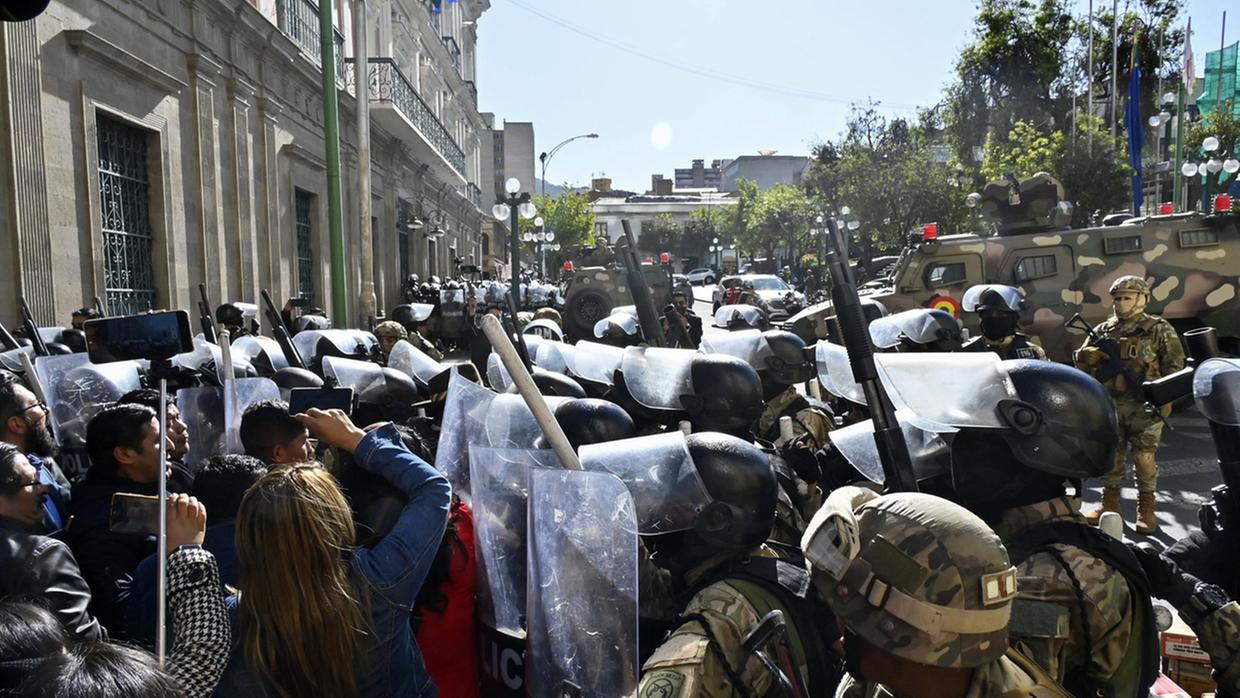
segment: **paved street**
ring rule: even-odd
[[[1198,528],[1198,507],[1209,499],[1211,488],[1221,483],[1208,426],[1196,409],[1190,405],[1179,409],[1169,419],[1172,429],[1165,429],[1162,443],[1158,452],[1160,471],[1158,502],[1158,514],[1162,527],[1160,533],[1151,537],[1167,544],[1183,537],[1192,529]],[[697,286],[695,290],[694,310],[703,318],[706,333],[725,331],[711,327],[711,295],[715,286]],[[1133,530],[1136,513],[1137,493],[1130,474],[1128,485],[1123,490],[1122,514],[1125,520],[1127,535],[1142,539]],[[1101,498],[1101,482],[1086,483],[1084,510],[1091,510]]]

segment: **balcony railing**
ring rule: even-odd
[[[465,171],[465,158],[463,152],[433,112],[418,95],[416,90],[391,58],[370,58],[368,73],[370,100],[391,103],[413,125],[424,139],[462,176]],[[353,81],[352,70],[346,73],[346,82],[351,85]],[[345,61],[351,65],[354,59],[350,58]]]
[[[320,22],[318,5],[311,0],[277,0],[277,25],[303,52],[309,56],[316,66],[321,65]],[[335,48],[335,72],[337,80],[341,82],[345,80],[344,36],[338,31],[334,31],[333,39]]]
[[[448,51],[450,59],[456,71],[459,75],[461,68],[461,52],[458,44],[454,38],[450,36],[442,36],[441,38],[444,45]]]

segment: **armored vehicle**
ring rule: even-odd
[[[574,339],[591,338],[595,323],[607,317],[615,307],[633,305],[634,299],[628,285],[625,270],[612,265],[607,267],[584,267],[566,275],[563,322],[566,334]],[[662,265],[642,264],[642,271],[654,299],[656,308],[660,311],[671,301],[671,281],[669,273]]]
[[[1080,229],[1066,228],[1072,207],[1062,199],[1062,188],[1048,175],[1041,174],[1021,182],[993,182],[972,201],[995,226],[995,235],[962,234],[938,236],[931,226],[912,236],[896,263],[882,276],[861,286],[861,296],[881,303],[892,313],[918,307],[940,308],[953,313],[973,335],[978,332],[977,318],[959,309],[964,290],[980,283],[1009,284],[1024,290],[1027,307],[1021,317],[1024,332],[1036,338],[1051,359],[1070,362],[1071,352],[1084,341],[1083,332],[1063,326],[1077,312],[1092,325],[1107,318],[1111,309],[1110,284],[1120,276],[1132,274],[1146,278],[1152,291],[1147,312],[1164,316],[1180,332],[1207,325],[1216,327],[1224,351],[1240,352],[1240,230],[1234,212],[1173,214],[1142,217],[1109,216],[1104,226]],[[811,306],[788,320],[786,326],[807,341],[829,337],[834,315],[830,301]]]

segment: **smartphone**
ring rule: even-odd
[[[348,387],[335,387],[333,388],[294,388],[290,391],[289,408],[290,414],[300,414],[311,408],[317,408],[322,410],[339,409],[351,415],[353,400],[353,389]]]
[[[161,360],[194,350],[188,313],[182,309],[163,312],[88,320],[83,326],[90,361],[97,364],[140,359]]]
[[[291,298],[288,302],[290,306],[299,308],[303,308],[309,305],[309,299],[300,297],[296,298]]]
[[[159,497],[120,492],[112,494],[109,527],[112,532],[147,536],[158,535],[159,527]]]

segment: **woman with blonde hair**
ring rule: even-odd
[[[355,548],[356,535],[351,510],[332,474],[315,463],[276,467],[247,491],[236,518],[236,538],[242,593],[238,596],[235,634],[238,648],[216,695],[323,696],[433,696],[437,694],[410,629],[409,614],[444,533],[451,496],[449,482],[430,465],[408,451],[391,423],[367,433],[356,427],[342,411],[312,409],[296,418],[322,441],[353,454],[356,464],[387,479],[407,496],[407,502],[392,530],[371,548]]]

